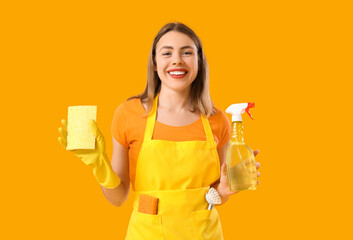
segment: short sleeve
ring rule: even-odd
[[[224,146],[224,144],[228,142],[230,140],[230,136],[231,128],[230,122],[226,114],[222,111],[220,111],[221,116],[220,117],[220,129],[219,142],[217,148],[218,149],[219,149]]]
[[[122,145],[127,148],[129,147],[129,144],[127,139],[126,128],[126,113],[124,109],[124,103],[122,103],[122,104],[118,106],[114,112],[111,128],[111,133],[115,140],[119,142]]]

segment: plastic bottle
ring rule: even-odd
[[[255,163],[255,158],[252,150],[244,143],[243,125],[241,113],[247,112],[251,119],[253,119],[248,109],[256,107],[254,103],[241,103],[239,104],[233,104],[226,109],[226,113],[232,114],[232,118],[231,137],[229,146],[227,152],[226,162],[227,166],[228,183],[229,185],[230,191],[251,190],[256,190],[257,182],[257,169]]]

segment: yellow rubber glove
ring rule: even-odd
[[[121,181],[118,175],[114,172],[112,168],[105,149],[105,142],[103,136],[99,130],[95,121],[91,119],[91,125],[93,129],[96,140],[95,150],[93,149],[67,150],[73,153],[83,161],[87,165],[91,166],[93,169],[93,173],[98,183],[103,187],[111,189],[116,187],[120,185]],[[61,121],[64,127],[59,127],[59,132],[62,137],[58,137],[58,141],[66,150],[67,140],[67,123],[65,119],[62,119]]]

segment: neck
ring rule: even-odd
[[[190,93],[190,87],[188,90],[182,91],[175,91],[165,88],[162,87],[160,92],[159,95],[159,102],[158,106],[172,112],[180,112],[189,111],[190,109],[190,103],[189,99]]]

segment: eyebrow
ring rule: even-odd
[[[173,49],[173,47],[171,46],[164,46],[158,51],[160,51],[165,48],[169,49]],[[184,46],[180,48],[182,50],[188,48],[194,49],[195,50],[193,47],[189,46]]]

